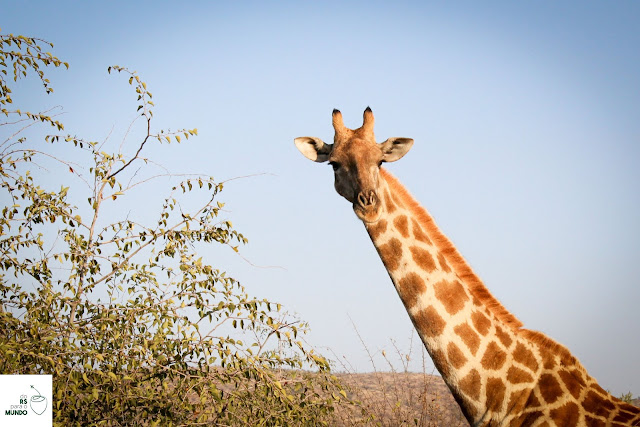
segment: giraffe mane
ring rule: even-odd
[[[511,313],[494,297],[460,254],[451,241],[442,233],[429,213],[422,207],[402,184],[387,170],[381,168],[380,173],[388,184],[394,196],[402,201],[405,206],[410,210],[414,219],[422,226],[439,250],[445,257],[451,268],[468,286],[471,294],[502,322],[514,330],[519,329],[523,323]]]
[[[587,371],[577,358],[563,345],[557,342],[543,333],[538,331],[526,329],[518,329],[518,334],[531,342],[536,344],[541,348],[549,350],[554,354],[559,355],[561,363],[567,366],[571,366],[578,369],[582,373],[591,378]]]
[[[577,368],[581,372],[588,375],[587,371],[575,356],[564,346],[541,332],[522,328],[523,324],[494,297],[460,254],[453,244],[439,228],[431,216],[399,181],[398,179],[385,169],[381,168],[380,173],[387,183],[394,197],[400,200],[410,211],[414,219],[422,226],[439,250],[445,257],[449,265],[455,272],[468,286],[471,294],[502,322],[508,326],[518,335],[540,347],[559,355],[563,364]]]

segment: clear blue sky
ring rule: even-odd
[[[640,394],[640,189],[640,3],[635,1],[531,2],[380,2],[41,2],[3,3],[0,24],[3,32],[37,36],[56,43],[54,53],[71,64],[70,70],[50,74],[56,94],[45,98],[35,84],[24,83],[14,99],[25,107],[64,105],[66,129],[95,141],[123,133],[135,113],[135,99],[123,80],[105,74],[108,65],[119,64],[137,70],[154,94],[156,125],[166,128],[198,127],[200,136],[183,146],[160,147],[156,159],[175,172],[201,172],[223,179],[258,173],[268,174],[231,183],[222,196],[230,210],[229,217],[251,242],[241,253],[254,264],[279,268],[255,268],[232,253],[204,251],[212,262],[241,280],[251,293],[280,302],[312,324],[309,341],[329,355],[345,356],[359,372],[373,369],[349,318],[372,353],[393,350],[390,338],[406,351],[413,328],[365,231],[347,203],[334,192],[331,168],[307,161],[294,149],[293,138],[308,135],[332,139],[331,109],[342,109],[347,126],[359,127],[363,109],[369,105],[375,113],[377,138],[400,136],[415,138],[415,146],[405,158],[389,167],[429,211],[494,294],[531,329],[543,331],[571,349],[603,387],[617,394],[628,391]],[[378,368],[386,368],[377,355]]]

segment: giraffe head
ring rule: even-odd
[[[379,170],[382,163],[396,161],[405,155],[413,144],[413,139],[396,137],[390,138],[383,142],[377,143],[373,132],[374,118],[371,110],[368,106],[364,113],[363,125],[359,128],[354,130],[345,127],[343,121],[341,112],[334,108],[332,117],[335,134],[333,144],[326,144],[321,139],[314,137],[299,137],[294,140],[295,144],[304,156],[316,162],[328,162],[333,167],[335,178],[335,188],[337,192],[351,203],[356,214],[363,221],[369,223],[375,222],[380,218],[384,208],[379,188]]]

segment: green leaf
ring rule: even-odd
[[[7,147],[15,142],[25,155],[0,157],[5,203],[0,220],[0,238],[4,252],[0,265],[6,275],[0,275],[0,303],[12,309],[0,313],[4,329],[11,331],[11,340],[0,340],[0,366],[4,372],[23,372],[30,369],[53,374],[54,425],[139,425],[142,419],[158,425],[327,425],[340,400],[347,400],[337,380],[325,375],[330,365],[297,339],[299,319],[284,312],[274,316],[271,308],[281,306],[252,296],[218,264],[208,248],[216,243],[238,249],[230,243],[247,241],[229,222],[215,218],[224,204],[217,198],[224,185],[197,176],[177,185],[154,179],[157,165],[144,141],[152,137],[169,142],[196,135],[198,129],[150,133],[158,126],[150,110],[143,113],[148,126],[115,146],[84,141],[80,136],[61,136],[66,144],[57,147],[21,137],[19,129],[10,129]],[[42,49],[50,44],[35,38],[0,35],[0,77],[0,86],[0,116],[9,117],[11,72],[15,78],[27,71],[40,80],[48,94],[51,90],[46,67],[68,65]],[[151,94],[136,72],[114,64],[106,70],[124,73],[141,100],[136,106],[151,107]],[[66,173],[73,158],[71,172],[81,180],[67,180],[68,175],[31,173],[44,155],[62,159],[60,171]],[[44,114],[35,114],[16,108],[16,114],[33,126],[50,125],[62,130],[63,124]],[[73,190],[73,197],[85,197],[89,205],[73,206],[66,196]],[[196,180],[200,189],[206,183],[211,192],[191,192]],[[61,143],[59,135],[47,135],[44,141]],[[129,188],[136,197],[119,199]],[[7,45],[18,53],[9,59]],[[268,338],[285,338],[274,345]],[[163,203],[156,211],[155,198]],[[146,222],[155,213],[159,219]],[[114,202],[101,206],[108,197]]]

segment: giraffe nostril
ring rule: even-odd
[[[378,200],[377,193],[376,195],[375,191],[371,190],[369,196],[369,204],[373,206],[374,206],[377,204]]]
[[[358,204],[363,208],[372,207],[376,205],[378,201],[378,198],[375,191],[371,190],[367,192],[359,192],[357,198]]]
[[[365,207],[368,203],[367,199],[362,192],[359,192],[357,197],[358,203],[361,207]]]

